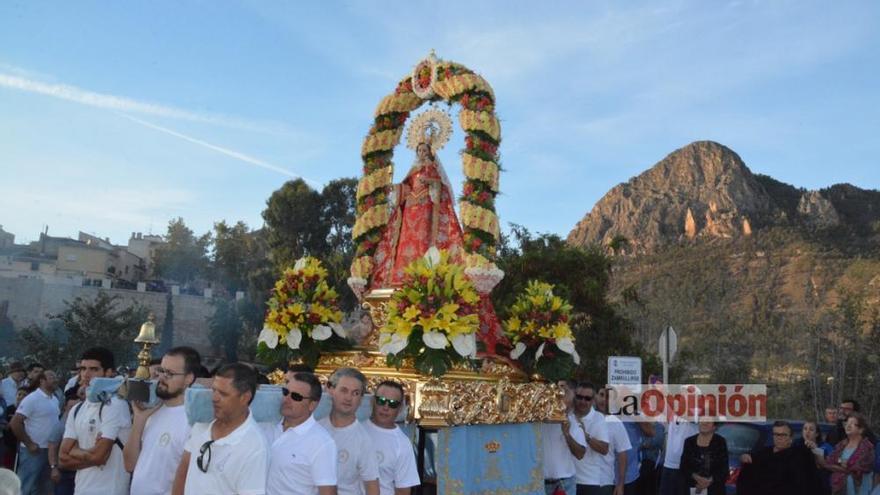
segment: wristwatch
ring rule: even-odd
[[[589,443],[591,439],[591,435],[588,433],[584,432],[585,436],[585,440],[588,444]]]
[[[58,468],[58,465],[56,464],[52,464],[48,467],[50,467],[50,469],[54,469]]]

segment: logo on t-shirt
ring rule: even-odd
[[[170,441],[171,437],[169,433],[168,434],[167,432],[162,434],[159,440],[159,445],[163,447],[168,445]]]
[[[381,465],[384,460],[384,453],[381,451],[376,450],[377,463],[380,465]]]
[[[342,464],[347,462],[350,456],[348,451],[345,449],[340,449],[338,455],[338,462]]]

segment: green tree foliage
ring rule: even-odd
[[[157,249],[154,261],[154,269],[157,275],[165,279],[184,284],[189,283],[206,274],[209,264],[207,253],[211,240],[210,232],[200,236],[196,236],[191,229],[187,227],[182,218],[179,217],[170,221],[166,237],[166,243]]]
[[[569,301],[573,308],[571,325],[575,334],[577,348],[581,358],[581,364],[575,372],[576,376],[604,384],[607,373],[607,357],[613,355],[642,356],[644,365],[644,373],[655,372],[660,367],[656,357],[647,355],[631,337],[633,328],[630,322],[618,314],[606,298],[612,264],[612,260],[599,248],[584,249],[570,246],[558,236],[550,234],[533,235],[524,227],[513,225],[512,232],[516,244],[512,246],[509,239],[503,239],[499,255],[498,265],[505,273],[505,277],[493,292],[493,301],[502,318],[506,316],[504,312],[524,289],[529,280],[540,280],[556,285],[555,292]]]
[[[110,296],[104,291],[99,291],[94,299],[78,297],[74,300],[65,302],[66,308],[62,313],[48,316],[53,320],[57,320],[56,329],[51,324],[45,329],[34,327],[24,329],[19,337],[26,352],[42,362],[50,363],[59,369],[70,369],[74,364],[77,357],[87,348],[98,345],[106,347],[115,354],[117,365],[134,363],[138,348],[132,341],[137,335],[141,324],[147,319],[148,310],[140,304],[126,305],[119,296]],[[60,338],[59,332],[66,332],[65,338]]]
[[[234,362],[240,359],[253,360],[256,350],[256,333],[249,331],[248,312],[253,310],[254,306],[246,299],[236,301],[231,299],[221,298],[216,298],[211,301],[215,311],[208,321],[210,341],[215,347],[222,350],[227,362]]]
[[[174,335],[174,328],[173,324],[174,316],[173,298],[170,292],[166,294],[166,308],[165,315],[161,329],[161,333],[159,349],[159,355],[164,354],[164,352],[173,347]]]
[[[267,238],[273,263],[280,269],[291,265],[299,258],[305,255],[311,255],[319,257],[326,247],[326,241],[330,229],[322,215],[322,196],[302,179],[285,182],[281,188],[272,193],[262,214],[266,226]]]

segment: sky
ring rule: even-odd
[[[433,49],[440,58],[461,63],[484,76],[494,88],[502,126],[501,163],[504,169],[497,209],[502,222],[565,236],[610,188],[642,172],[673,151],[695,140],[715,140],[735,150],[752,170],[796,186],[816,190],[839,182],[880,190],[880,2],[749,1],[579,2],[486,1],[278,2],[252,1],[46,2],[0,1],[0,224],[21,243],[36,240],[44,227],[55,236],[74,236],[82,230],[124,245],[132,232],[164,234],[169,220],[180,216],[197,234],[209,231],[217,220],[242,221],[258,229],[267,198],[286,181],[301,177],[318,189],[334,178],[360,176],[360,149],[377,103]],[[462,132],[458,127],[440,157],[455,188],[461,181]],[[396,180],[401,180],[414,157],[403,143],[395,150]]]

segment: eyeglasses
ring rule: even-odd
[[[208,468],[210,464],[211,458],[211,446],[214,442],[214,440],[209,440],[202,445],[199,451],[199,455],[196,460],[197,466],[203,473],[207,473]],[[205,459],[207,453],[207,457],[205,461]]]
[[[300,402],[306,399],[315,400],[311,397],[307,397],[294,391],[290,391],[286,388],[281,387],[282,396],[287,397],[289,396],[292,400],[296,402]]]
[[[174,372],[170,370],[160,367],[155,370],[156,371],[158,375],[164,375],[166,379],[167,378],[173,378],[176,376],[182,376],[188,374],[185,372]]]
[[[772,436],[777,437],[787,437],[791,435],[787,433],[780,433],[774,432],[773,431]]]
[[[575,394],[575,398],[578,400],[586,401],[590,401],[594,398],[593,397],[592,395],[585,395]]]
[[[402,401],[398,400],[390,399],[380,395],[376,395],[375,398],[376,404],[379,406],[388,406],[389,408],[396,409],[400,406]]]

